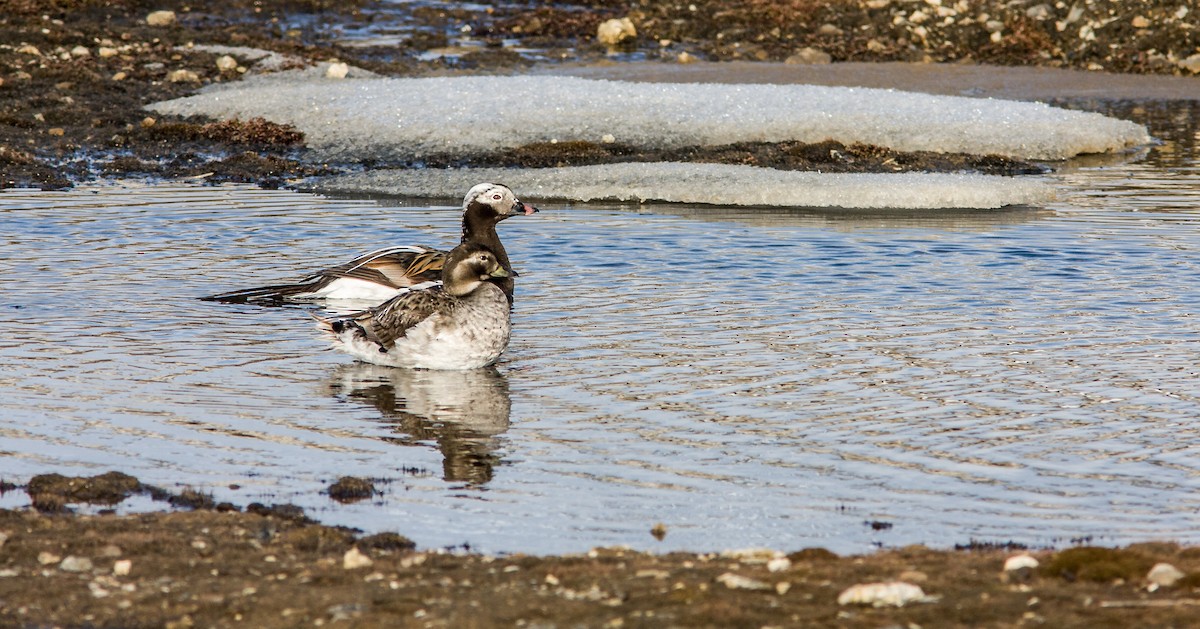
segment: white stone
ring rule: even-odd
[[[130,574],[132,566],[132,561],[128,559],[122,559],[114,562],[112,571],[114,576],[126,576]]]
[[[72,48],[70,52],[72,57],[88,57],[91,55],[91,51],[85,46],[80,45]]]
[[[628,17],[616,19],[610,19],[603,22],[597,27],[597,39],[600,43],[610,47],[617,46],[628,40],[636,38],[637,32],[632,22]]]
[[[1169,563],[1159,563],[1154,565],[1148,573],[1146,579],[1152,586],[1165,587],[1171,587],[1187,575]]]
[[[223,72],[236,70],[238,63],[236,59],[229,55],[223,55],[216,60],[216,65],[219,71]]]
[[[166,10],[162,10],[149,13],[146,18],[146,23],[150,26],[167,26],[173,24],[176,20],[176,15],[174,11]]]
[[[1038,567],[1039,563],[1037,559],[1027,554],[1021,554],[1007,558],[1004,565],[1003,570],[1007,572],[1023,569],[1033,569]]]
[[[807,47],[797,51],[785,60],[785,64],[802,65],[820,65],[832,63],[832,56],[825,52],[815,48]]]
[[[774,586],[762,581],[742,576],[727,572],[717,577],[716,581],[723,584],[730,589],[761,590],[773,590]]]
[[[199,82],[200,80],[199,76],[194,71],[187,69],[180,69],[170,72],[167,76],[167,80],[172,83],[189,82]]]
[[[350,570],[364,568],[373,565],[373,560],[364,554],[355,546],[346,552],[343,557],[343,569]]]
[[[837,601],[839,605],[847,605],[854,604],[878,607],[892,606],[900,607],[913,602],[936,602],[936,597],[928,597],[919,586],[896,581],[892,582],[857,584],[843,591],[838,597]]]
[[[768,571],[774,573],[785,571],[791,568],[791,561],[786,557],[775,557],[767,562],[767,567]]]
[[[59,563],[62,559],[60,555],[47,551],[43,551],[38,554],[37,559],[38,563],[42,565],[47,565]]]
[[[64,558],[59,565],[59,569],[68,572],[87,572],[93,570],[93,562],[88,557],[80,557],[71,555]]]
[[[119,51],[115,48],[107,46],[100,46],[97,50],[98,56],[102,58],[110,58],[118,55]]]
[[[349,73],[349,64],[342,62],[333,62],[326,68],[325,77],[333,79],[344,79]]]
[[[1194,54],[1178,62],[1178,65],[1182,68],[1187,70],[1195,74],[1200,74],[1200,54]]]

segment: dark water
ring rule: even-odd
[[[974,539],[1045,544],[1171,539],[1197,543],[1200,474],[1200,185],[1195,104],[1078,103],[1150,124],[1164,143],[1130,160],[1064,168],[1060,200],[1046,207],[966,212],[881,212],[726,209],[678,205],[546,207],[537,217],[506,221],[502,234],[520,273],[513,344],[497,370],[472,373],[407,372],[360,365],[324,347],[302,308],[230,306],[197,301],[197,295],[293,277],[391,242],[450,246],[458,231],[455,202],[434,206],[231,187],[137,184],[84,186],[68,192],[0,191],[0,324],[0,478],[20,482],[45,471],[90,475],[114,468],[167,487],[193,486],[234,502],[294,502],[322,521],[404,533],[426,546],[462,544],[488,551],[563,552],[616,543],[649,549],[824,546],[840,553],[914,542],[942,546]],[[384,494],[375,500],[343,507],[319,493],[342,474],[378,478]],[[648,532],[659,521],[670,531],[661,543]],[[0,505],[27,504],[24,494],[9,493]]]

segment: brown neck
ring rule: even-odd
[[[512,271],[512,267],[506,251],[501,242],[496,231],[496,226],[500,219],[491,208],[472,202],[467,208],[463,216],[463,231],[460,243],[475,243],[484,245],[494,252],[499,263],[507,270]],[[514,283],[511,277],[494,280],[502,289],[508,297],[511,304],[514,288]]]
[[[488,247],[495,253],[501,265],[507,269],[511,269],[510,261],[496,231],[496,225],[500,220],[491,209],[473,202],[464,213],[463,218],[461,243],[477,243]]]

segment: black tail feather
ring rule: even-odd
[[[312,283],[305,283],[301,284],[286,284],[266,286],[201,297],[200,300],[236,304],[252,303],[270,305],[278,305],[284,303],[289,296],[311,292],[318,288]]]

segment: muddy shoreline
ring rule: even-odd
[[[0,484],[0,491],[29,493],[30,508],[0,510],[0,626],[31,627],[351,626],[547,627],[776,626],[1176,626],[1188,623],[1200,602],[1200,550],[1163,542],[1120,548],[1024,549],[983,544],[957,550],[908,547],[843,558],[822,549],[658,554],[612,549],[562,556],[496,556],[414,547],[401,531],[375,535],[318,524],[292,505],[218,504],[201,492],[165,492],[118,473],[96,481],[49,476]],[[833,60],[984,63],[1195,77],[1188,60],[1200,42],[1179,3],[1145,2],[1129,15],[1121,3],[1098,0],[1063,5],[988,1],[962,12],[951,2],[916,4],[880,0],[711,3],[575,3],[522,11],[498,5],[484,11],[315,0],[221,0],[198,6],[137,0],[16,0],[0,26],[0,187],[66,188],[89,180],[148,177],[247,182],[277,188],[353,166],[307,162],[303,138],[294,129],[260,120],[234,122],[149,116],[141,107],[256,71],[253,61],[231,66],[203,45],[240,46],[275,51],[297,68],[334,58],[388,76],[530,70],[540,64],[514,52],[512,42],[541,50],[544,58],[596,65],[617,60],[788,62],[810,47]],[[1053,167],[985,156],[896,154],[874,147],[830,145],[753,145],[686,150],[675,158],[845,172],[906,169],[962,170],[1014,175]],[[504,155],[440,158],[445,164],[550,166],[661,158],[614,145],[529,146]],[[897,580],[919,587],[928,598],[899,607],[838,604],[839,594],[855,584]],[[388,46],[348,46],[328,24],[359,30],[391,20],[419,25]],[[77,515],[80,504],[112,505],[136,493],[161,502],[160,513]],[[593,40],[599,22],[629,16],[640,34],[613,51]],[[1169,563],[1185,575],[1166,587],[1146,580],[1157,563]],[[1004,572],[1005,560],[1028,551],[1039,566]],[[175,11],[171,22],[152,26],[146,17],[163,8]],[[478,46],[464,50],[456,38],[466,24]],[[858,158],[852,165],[830,157],[848,153]],[[363,493],[347,480],[348,499]]]
[[[652,553],[600,547],[575,556],[481,555],[465,549],[419,549],[399,533],[364,534],[345,528],[320,525],[292,506],[252,504],[243,509],[188,490],[176,495],[117,472],[93,477],[37,476],[22,488],[6,483],[5,491],[27,491],[32,507],[0,510],[0,627],[297,627],[346,622],[355,627],[559,627],[970,626],[974,627],[1173,626],[1193,617],[1200,580],[1200,549],[1167,543],[1136,544],[1120,549],[1082,546],[1063,550],[1030,550],[1006,544],[978,544],[950,551],[913,546],[842,558],[822,548],[777,550],[732,548],[721,553]],[[852,587],[887,582],[920,596],[876,605],[848,601]],[[146,494],[163,503],[165,511],[118,516],[104,510],[133,494]],[[332,500],[363,499],[363,479],[342,479],[328,489]],[[102,506],[98,515],[76,515],[71,511],[85,503]],[[657,537],[671,534],[665,525],[646,532]]]

